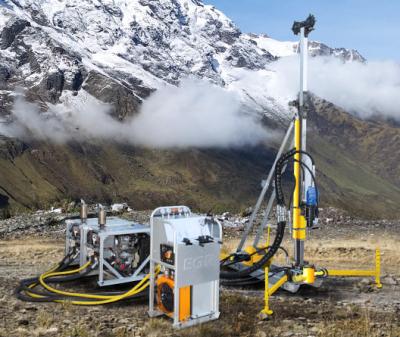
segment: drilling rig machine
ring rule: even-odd
[[[299,50],[300,56],[300,87],[298,99],[290,104],[291,109],[295,114],[289,126],[272,167],[265,182],[241,239],[234,253],[224,256],[221,261],[221,283],[230,286],[238,286],[255,284],[264,279],[265,285],[265,305],[261,313],[262,318],[266,318],[273,313],[269,306],[269,297],[281,287],[295,294],[302,285],[320,286],[324,277],[333,276],[363,277],[368,276],[375,277],[376,286],[380,289],[380,251],[376,248],[375,268],[370,270],[336,270],[317,267],[304,259],[305,245],[307,231],[318,227],[318,217],[319,191],[317,187],[315,162],[311,154],[306,150],[307,140],[307,102],[309,101],[307,76],[308,66],[308,36],[314,29],[316,21],[312,14],[304,22],[294,22],[292,27],[293,33],[300,36]],[[293,163],[294,188],[293,193],[289,206],[286,205],[282,180],[288,163]],[[294,246],[294,258],[289,262],[289,253],[281,246],[284,236],[285,228],[289,224]],[[270,233],[272,229],[270,222],[271,212],[276,201],[276,217],[277,221],[275,239],[270,243]],[[283,266],[272,263],[272,259],[279,249],[287,255],[287,265]],[[256,218],[269,190],[269,196],[261,223],[256,227]],[[253,231],[255,231],[255,236],[252,244],[245,247],[246,242]],[[265,245],[259,245],[265,229],[267,229],[267,240]]]

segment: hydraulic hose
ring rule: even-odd
[[[39,277],[32,277],[34,278],[30,278],[21,280],[19,286],[16,288],[15,293],[18,299],[20,297],[21,293],[24,289],[27,290],[29,284],[30,288],[31,289],[37,285],[39,281]],[[52,272],[65,270],[70,264],[71,262],[71,257],[73,254],[73,252],[69,252],[71,253],[65,255],[63,259],[57,264],[44,273],[45,274]]]
[[[149,274],[144,278],[131,289],[125,292],[113,294],[96,294],[78,293],[59,290],[48,285],[44,280],[55,283],[61,279],[55,276],[63,276],[67,275],[68,280],[80,278],[92,270],[90,267],[93,261],[89,261],[83,266],[73,270],[65,271],[54,271],[58,268],[53,268],[36,278],[27,279],[22,281],[16,292],[18,298],[25,301],[44,302],[70,303],[76,305],[98,305],[112,303],[117,301],[131,299],[141,297],[143,292],[149,285]],[[47,291],[46,293],[40,292],[34,289],[39,284]],[[67,300],[72,297],[79,299],[77,300]],[[25,295],[21,293],[25,291]]]
[[[259,284],[265,281],[255,278],[250,278],[248,279],[243,279],[227,280],[223,280],[222,279],[221,284],[228,287],[234,287],[247,286]],[[228,282],[231,281],[233,282]]]
[[[266,264],[275,254],[279,248],[281,243],[283,240],[286,223],[286,220],[278,223],[276,236],[273,243],[268,250],[264,256],[257,262],[251,266],[239,271],[221,271],[220,274],[221,279],[234,279],[246,277],[252,273]]]
[[[93,299],[106,300],[117,296],[124,295],[125,293],[117,295],[100,295],[96,294],[80,293],[70,292],[59,290],[48,285],[45,281],[48,278],[56,276],[67,275],[75,274],[85,270],[90,270],[91,260],[81,267],[75,270],[63,272],[53,272],[41,275],[39,279],[40,284],[47,290],[53,293],[60,295],[71,297],[77,297],[89,299]]]
[[[15,291],[16,297],[22,300],[26,301],[28,299],[21,294],[23,292],[30,293],[36,295],[51,297],[54,299],[61,299],[65,297],[63,296],[57,295],[48,291],[40,291],[35,289],[36,286],[40,284],[39,281],[39,277],[32,277],[34,278],[25,279],[21,280],[19,285]],[[75,275],[73,275],[61,278],[50,277],[46,279],[47,283],[58,283],[76,280],[81,278],[85,276],[90,273],[91,269],[88,268],[85,272]],[[43,274],[49,273],[49,271]],[[27,298],[31,300],[31,297]],[[47,300],[42,300],[45,301]]]
[[[221,271],[220,276],[223,282],[227,280],[248,278],[250,274],[267,264],[270,259],[276,254],[283,240],[286,224],[286,214],[285,199],[283,191],[282,176],[283,168],[287,161],[296,154],[299,153],[307,155],[314,166],[314,160],[310,154],[305,151],[299,151],[294,148],[281,156],[276,163],[274,174],[278,218],[277,231],[273,242],[262,258],[251,266],[237,271]],[[223,260],[223,262],[229,259],[229,257]]]

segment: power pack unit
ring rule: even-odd
[[[88,262],[93,255],[98,262],[98,267],[92,271],[91,275],[98,274],[98,282],[99,286],[106,286],[137,281],[143,279],[148,272],[149,254],[150,248],[149,227],[118,218],[108,218],[107,225],[104,229],[97,223],[96,219],[88,219],[88,222],[81,227],[81,244],[80,265],[82,266]]]
[[[116,284],[128,283],[141,280],[149,273],[150,247],[150,227],[145,225],[134,223],[130,221],[116,217],[112,217],[106,218],[105,212],[101,208],[98,218],[83,218],[80,220],[67,220],[66,241],[66,252],[75,251],[74,258],[74,263],[82,266],[92,259],[95,261],[95,268],[86,276],[98,275],[98,280],[97,282],[99,286],[108,286]]]
[[[187,206],[174,206],[172,207],[160,207],[153,211],[150,220],[151,233],[150,276],[149,316],[154,317],[161,315],[166,315],[173,319],[173,327],[181,328],[213,320],[219,318],[219,277],[220,267],[219,263],[222,233],[222,228],[220,223],[205,216],[193,215]]]

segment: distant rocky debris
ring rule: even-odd
[[[57,225],[69,216],[65,214],[61,215],[56,213],[44,212],[35,212],[37,213],[18,215],[4,220],[0,220],[0,238],[3,238],[19,232],[23,232],[31,234],[44,231],[48,229],[51,230],[53,226]]]
[[[0,239],[18,238],[24,236],[54,236],[63,238],[65,234],[65,220],[74,218],[79,220],[79,212],[75,211],[64,212],[67,210],[60,208],[53,208],[52,210],[21,214],[4,220],[0,220]],[[320,228],[331,236],[337,231],[341,232],[350,228],[355,231],[360,230],[377,229],[395,231],[400,231],[400,220],[371,220],[358,218],[350,215],[345,211],[332,207],[320,208]],[[213,214],[214,218],[220,221],[223,227],[225,238],[233,238],[241,235],[249,221],[249,216],[243,216],[243,214],[234,214],[229,212],[225,212],[221,214]],[[108,216],[118,216],[131,221],[142,224],[149,224],[151,210],[147,210],[139,211],[131,209],[128,205],[122,203],[105,206]],[[97,203],[88,205],[89,213],[89,217],[97,217]],[[257,226],[262,220],[263,216],[262,212],[257,215],[255,223]],[[274,225],[276,220],[274,211],[272,213],[269,223]]]
[[[30,213],[25,213],[8,218],[9,219],[0,220],[0,238],[12,237],[24,235],[39,235],[39,236],[56,231],[63,233],[65,228],[64,223],[66,219],[79,219],[78,205],[73,202],[66,208],[61,207],[57,208],[53,207],[49,210],[41,210]],[[104,207],[107,213],[107,216],[120,216],[128,220],[131,220],[143,224],[148,224],[151,212],[152,211],[136,211],[131,208],[125,203],[121,203]],[[97,217],[98,204],[90,204],[88,207],[88,217]]]
[[[384,228],[387,227],[394,227],[399,226],[400,230],[400,220],[393,220],[381,219],[377,220],[369,219],[364,219],[350,215],[349,213],[343,210],[332,207],[328,207],[324,208],[320,208],[319,219],[319,223],[321,227],[332,226],[332,227],[349,226],[355,226],[353,227],[362,226],[367,227],[371,226]],[[237,215],[226,212],[215,216],[222,224],[226,228],[232,228],[240,231],[244,230],[249,220],[251,213],[247,212]],[[263,215],[260,211],[255,220],[255,223],[258,224],[262,221]],[[269,223],[274,224],[275,222],[275,213],[273,209]]]

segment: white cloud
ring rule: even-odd
[[[262,125],[260,120],[256,120],[253,116],[247,115],[241,111],[241,104],[235,94],[207,82],[191,79],[185,79],[179,87],[167,86],[156,91],[144,102],[139,114],[122,122],[115,119],[111,116],[112,106],[102,103],[82,90],[76,97],[69,92],[62,97],[62,103],[57,105],[50,105],[46,113],[41,112],[36,104],[25,102],[23,94],[19,94],[16,98],[13,110],[14,121],[10,124],[1,126],[0,133],[24,139],[32,138],[60,143],[72,140],[109,139],[115,141],[150,147],[163,148],[207,147],[235,147],[247,145],[254,145],[268,140],[275,134],[266,130]]]
[[[400,119],[400,64],[390,61],[383,62],[377,61],[365,63],[353,62],[344,63],[336,58],[327,58],[317,57],[309,60],[309,90],[319,96],[361,117],[366,118],[376,115],[380,115]],[[298,89],[299,75],[298,56],[283,58],[270,66],[276,73],[274,77],[269,84],[271,95],[288,96],[295,99]]]
[[[140,113],[131,123],[137,141],[145,145],[160,147],[224,147],[248,145],[253,145],[269,139],[271,135],[262,126],[260,121],[249,115],[244,114],[241,110],[241,104],[236,95],[221,88],[199,80],[188,79],[183,81],[179,87],[169,86],[159,90],[144,102]]]

